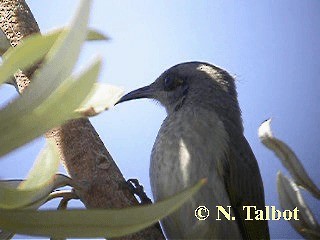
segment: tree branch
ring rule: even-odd
[[[87,208],[121,208],[138,205],[138,202],[125,183],[125,179],[106,148],[88,119],[77,119],[68,122],[62,126],[55,128],[46,133],[46,137],[54,139],[59,149],[60,157],[62,163],[73,180],[80,188],[75,191]],[[24,0],[0,0],[0,26],[13,47],[20,43],[21,40],[29,35],[40,32],[39,28],[29,8]],[[153,226],[134,234],[120,239],[141,239],[145,238],[152,239],[164,239],[164,237],[157,227]],[[30,82],[30,79],[37,66],[36,66],[25,73],[19,72],[15,75],[16,82],[20,93],[24,91]]]

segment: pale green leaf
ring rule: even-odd
[[[47,201],[51,199],[50,193],[55,189],[69,185],[71,180],[67,176],[60,174],[56,174],[50,179],[45,180],[42,184],[38,184],[38,187],[25,189],[18,189],[19,184],[23,183],[26,180],[7,180],[9,181],[1,180],[0,183],[0,194],[10,194],[13,196],[20,197],[25,198],[25,196],[30,199],[29,201],[21,200],[24,201],[15,206],[11,206],[8,202],[4,203],[0,203],[2,208],[3,207],[6,209],[11,209],[15,208],[24,209],[37,209]],[[30,193],[31,190],[34,193]],[[6,190],[11,189],[8,191]]]
[[[57,188],[69,185],[71,179],[61,174],[56,174],[52,179],[52,181],[51,181],[46,184],[45,184],[38,189],[32,189],[34,190],[34,195],[31,201],[24,206],[18,208],[27,209],[32,209],[36,210],[37,209],[49,200],[50,200],[52,191]],[[7,181],[0,181],[0,187],[10,188],[14,189],[18,187],[25,180],[9,180]],[[11,232],[1,231],[0,229],[0,239],[11,239],[14,235],[15,234]],[[15,197],[20,198],[25,198],[25,195],[26,191],[22,190],[16,190],[20,192],[17,192]],[[5,194],[7,193],[3,192],[0,194]],[[28,193],[31,189],[28,189]]]
[[[282,174],[279,170],[277,177],[277,183],[279,198],[282,209],[287,210],[292,210],[296,208],[298,209],[298,216],[299,220],[294,220],[293,218],[289,221],[293,228],[303,236],[308,238],[308,233],[304,230],[311,230],[320,234],[320,227],[310,209],[304,200],[297,185],[290,179],[282,175]]]
[[[44,198],[48,196],[52,190],[52,188],[55,184],[54,178],[55,174],[58,169],[59,159],[57,148],[53,140],[48,140],[46,146],[40,153],[33,167],[30,172],[26,181],[14,181],[0,182],[0,208],[11,209],[16,208],[20,208],[31,204]]]
[[[94,116],[105,110],[110,108],[111,107],[120,99],[123,93],[122,89],[118,87],[110,85],[98,83],[96,83],[93,88],[89,95],[81,105],[76,111],[77,112],[82,116],[85,117]]]
[[[105,35],[94,29],[89,28],[87,34],[86,40],[90,41],[103,40],[110,40],[108,39],[110,38]]]
[[[9,49],[3,56],[3,62],[0,68],[0,84],[4,82],[10,78],[16,73],[18,69],[23,70],[27,69],[31,66],[36,62],[41,60],[48,52],[52,46],[59,36],[60,32],[53,32],[45,35],[35,34],[25,39],[22,43],[18,45],[14,48]]]
[[[36,108],[19,116],[19,118],[12,117],[8,119],[8,121],[0,125],[0,156],[1,156],[22,145],[39,136],[48,130],[61,124],[70,119],[79,117],[79,114],[75,112],[75,111],[87,96],[91,90],[94,83],[97,79],[101,64],[100,59],[97,59],[92,65],[77,78],[70,77],[59,86],[57,90],[46,99]]]
[[[262,123],[259,128],[258,133],[259,137],[261,141],[264,145],[275,153],[277,157],[281,160],[282,164],[286,167],[294,179],[297,184],[303,187],[312,193],[316,198],[320,199],[320,191],[318,187],[314,183],[311,179],[301,163],[301,162],[296,155],[287,144],[278,139],[273,136],[271,129],[271,118]]]
[[[97,30],[90,28],[88,28],[87,31],[86,37],[86,41],[94,41],[109,40],[109,37],[108,37],[102,33]],[[59,33],[60,33],[66,30],[66,28],[58,28],[51,31],[53,31]]]
[[[169,198],[154,204],[116,210],[75,210],[53,211],[26,211],[20,210],[18,211],[0,210],[0,228],[4,230],[22,234],[35,235],[62,238],[90,238],[103,237],[112,238],[127,235],[143,229],[155,223],[160,219],[168,215],[177,209],[194,194],[195,194],[206,181],[202,179],[198,184],[181,192]]]
[[[0,56],[2,56],[7,50],[10,46],[11,46],[9,41],[1,29],[0,32]]]
[[[0,126],[6,123],[11,118],[16,118],[30,111],[40,105],[52,92],[56,90],[59,85],[70,75],[79,55],[81,46],[86,36],[87,30],[87,25],[90,8],[90,0],[84,0],[82,1],[75,17],[64,33],[57,39],[45,58],[44,64],[34,75],[32,82],[24,92],[23,97],[18,97],[5,108],[0,111]]]
[[[33,166],[28,174],[26,178],[26,181],[23,181],[20,185],[19,183],[18,189],[25,190],[36,188],[40,186],[54,176],[58,169],[59,163],[59,157],[57,149],[53,140],[48,139],[47,142],[47,147],[44,148],[40,153]]]
[[[0,180],[0,189],[1,187],[12,188],[16,188],[25,180]]]
[[[0,68],[0,84],[9,79],[10,79],[17,70],[25,70],[32,66],[35,63],[43,59],[58,38],[60,34],[63,34],[63,32],[69,30],[66,28],[60,28],[46,34],[42,35],[38,34],[34,34],[24,39],[23,42],[14,48],[12,48],[2,56],[4,61]],[[101,33],[92,29],[87,30],[87,35],[86,40],[90,41],[99,40],[107,40],[108,38]],[[1,50],[2,39],[0,36],[0,54]],[[4,38],[3,41],[8,39]],[[10,48],[9,42],[7,41],[9,45]],[[5,44],[5,42],[2,43]]]

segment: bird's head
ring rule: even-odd
[[[149,85],[130,92],[122,97],[118,102],[119,103],[135,99],[144,98],[154,99],[160,102],[166,109],[168,114],[172,113],[179,110],[186,105],[197,108],[201,107],[208,108],[217,108],[218,112],[222,109],[228,110],[236,110],[240,114],[234,80],[227,72],[213,65],[202,62],[188,62],[176,65],[167,70],[157,78],[154,82]]]

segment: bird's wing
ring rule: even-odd
[[[270,239],[269,235],[268,222],[260,220],[245,220],[247,216],[245,211],[243,210],[243,206],[255,206],[259,209],[265,210],[264,192],[263,185],[258,165],[254,155],[245,137],[241,134],[237,140],[238,141],[231,142],[229,150],[226,155],[228,166],[225,167],[224,177],[227,191],[229,195],[230,201],[236,216],[237,221],[244,239]],[[254,215],[250,217],[254,219]]]

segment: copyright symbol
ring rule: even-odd
[[[196,208],[195,211],[195,217],[199,220],[201,221],[207,219],[209,216],[209,210],[210,209],[206,208],[206,206],[200,206]]]

